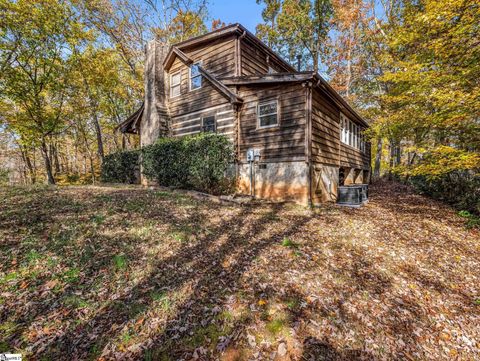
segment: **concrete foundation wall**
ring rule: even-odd
[[[304,204],[308,204],[308,165],[304,162],[280,162],[276,163],[260,163],[254,165],[254,193],[255,197],[280,201],[286,200],[293,201]],[[244,194],[250,194],[250,166],[248,163],[238,164],[238,183],[239,191]]]

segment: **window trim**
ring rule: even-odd
[[[203,64],[201,60],[191,64],[189,67],[189,90],[190,92],[193,91],[200,89],[203,87],[203,77],[200,72],[198,75],[194,76],[194,78],[199,77],[200,77],[201,81],[200,83],[200,87],[193,89],[192,88],[192,66],[199,65]]]
[[[181,96],[181,82],[182,80],[181,71],[177,71],[177,72],[170,74],[170,98],[175,98]],[[172,81],[173,77],[177,75],[180,75],[178,84],[174,85]],[[179,94],[177,95],[173,95],[173,88],[174,86],[176,87],[178,86],[180,90]]]
[[[257,129],[265,129],[279,127],[279,104],[278,99],[269,99],[271,100],[266,100],[258,101],[257,104],[256,109],[257,125]],[[269,104],[271,103],[275,103],[276,105],[276,112],[274,113],[265,114],[261,116],[260,115],[260,106]],[[275,124],[267,125],[262,126],[260,120],[261,117],[270,116],[268,115],[272,115],[275,114],[276,116],[276,122]]]
[[[366,143],[364,133],[363,133],[365,129],[360,125],[353,121],[342,113],[340,115],[340,140],[342,144],[358,151],[362,153],[366,153]]]
[[[214,128],[213,133],[217,133],[217,120],[216,115],[208,115],[206,116],[202,116],[201,121],[201,131],[202,133],[207,132],[203,129],[205,128],[204,124],[204,120],[207,118],[212,118],[213,116],[214,122]]]

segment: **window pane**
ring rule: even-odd
[[[191,90],[201,88],[202,84],[202,78],[201,76],[197,76],[193,78],[191,78],[191,87],[190,85]]]
[[[215,117],[213,116],[209,116],[211,117],[207,117],[203,118],[203,131],[206,132],[215,132],[216,130],[215,121]]]
[[[275,102],[270,102],[272,103],[260,104],[259,107],[259,116],[262,116],[268,114],[276,113],[277,111],[277,103]]]
[[[277,115],[275,114],[271,114],[273,115],[268,115],[260,117],[260,127],[276,125],[277,123]]]
[[[198,64],[193,64],[191,67],[191,71],[190,73],[192,78],[196,76],[200,75],[200,73],[199,69]]]
[[[181,74],[179,73],[172,75],[171,80],[172,85],[176,85],[180,83],[181,78]]]
[[[172,97],[179,96],[181,92],[181,90],[180,92],[181,88],[180,85],[176,85],[171,88],[171,95]]]
[[[353,123],[349,122],[349,130],[350,128],[349,135],[349,145],[353,146]]]

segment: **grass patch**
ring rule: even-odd
[[[61,277],[64,282],[69,283],[73,283],[78,281],[80,275],[80,271],[78,268],[74,267],[63,273],[62,277]]]
[[[159,305],[162,310],[167,311],[172,308],[172,301],[168,295],[167,292],[151,292],[150,296],[155,303]]]
[[[93,223],[98,226],[104,223],[106,219],[106,216],[102,214],[95,214],[90,217],[92,218],[90,218]]]
[[[127,267],[127,259],[125,255],[121,254],[119,255],[115,255],[113,258],[113,260],[114,266],[117,271],[121,271],[126,269]]]
[[[285,330],[286,323],[285,319],[281,318],[274,318],[274,319],[266,323],[266,328],[270,334],[274,335],[274,336],[280,333]]]
[[[297,248],[297,244],[293,242],[290,238],[284,237],[281,243],[282,246],[289,248]]]

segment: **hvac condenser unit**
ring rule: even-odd
[[[356,207],[360,206],[368,200],[368,184],[355,184],[357,185],[340,186],[338,189],[338,193],[337,204],[342,205]]]

